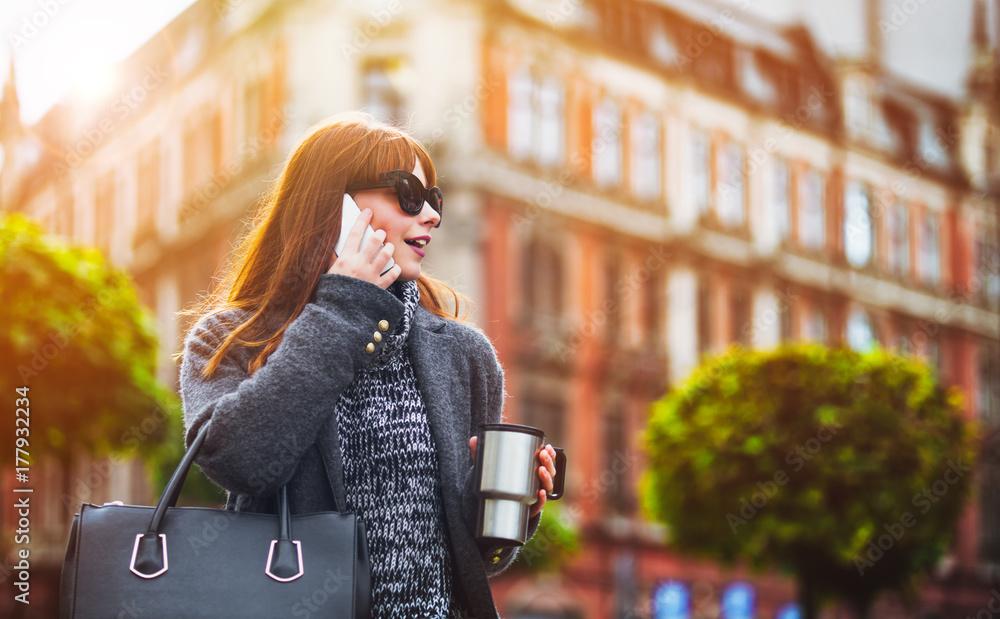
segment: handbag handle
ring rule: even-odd
[[[198,451],[205,439],[210,425],[210,420],[204,424],[172,475],[158,501],[146,532],[137,534],[135,540],[131,558],[130,571],[140,577],[150,579],[159,576],[168,570],[167,536],[160,532],[163,519],[169,507],[175,506],[188,472]],[[291,539],[291,520],[286,486],[282,485],[277,491],[278,537],[271,541],[264,570],[268,576],[279,582],[288,582],[299,578],[303,573],[301,541]]]

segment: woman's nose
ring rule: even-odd
[[[422,223],[427,224],[432,224],[433,227],[439,227],[442,218],[440,214],[432,208],[429,202],[425,201],[420,215]]]

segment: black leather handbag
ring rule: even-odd
[[[60,581],[60,617],[79,619],[141,616],[148,619],[318,617],[362,619],[371,616],[371,575],[363,522],[353,513],[325,512],[290,515],[285,486],[277,492],[278,515],[189,507],[175,507],[184,480],[209,426],[205,424],[177,467],[155,507],[84,503],[74,517]]]

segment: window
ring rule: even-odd
[[[721,172],[720,176],[718,200],[718,211],[719,221],[724,225],[730,227],[738,227],[744,224],[746,216],[746,193],[743,146],[736,143],[731,143],[722,149],[720,167]]]
[[[976,247],[976,285],[980,291],[981,298],[989,308],[995,310],[1000,309],[1000,246],[996,239],[996,231],[985,227],[980,229]]]
[[[779,330],[780,342],[785,343],[792,341],[792,323],[791,310],[788,306],[782,305],[779,311]]]
[[[526,159],[532,152],[532,120],[533,80],[530,72],[526,67],[522,67],[510,74],[508,88],[509,95],[508,114],[508,149],[511,155],[518,159]]]
[[[523,264],[524,306],[525,317],[528,323],[543,327],[551,326],[559,320],[563,311],[562,294],[563,273],[560,255],[552,246],[536,238],[529,243]]]
[[[592,149],[594,182],[601,187],[611,187],[619,185],[622,180],[622,153],[621,140],[622,118],[619,105],[609,98],[604,98],[596,108],[593,117],[593,127],[594,139]]]
[[[255,79],[245,85],[243,91],[243,136],[242,140],[246,143],[251,143],[256,139],[261,128],[261,86],[259,81]],[[250,149],[243,149],[242,154],[249,156],[254,152]]]
[[[815,250],[822,249],[825,243],[825,229],[824,180],[817,169],[809,169],[802,177],[799,188],[800,192],[799,239],[803,247]]]
[[[946,168],[948,160],[946,147],[941,141],[936,124],[933,119],[923,118],[919,123],[918,139],[919,147],[919,154],[922,159],[933,167],[940,168]]]
[[[140,242],[154,233],[157,225],[156,216],[159,208],[160,188],[160,146],[158,138],[154,140],[139,152],[137,177],[138,195],[138,219],[135,240]]]
[[[114,170],[106,173],[98,180],[95,199],[95,230],[94,243],[107,257],[110,253],[111,245],[115,220],[116,178]]]
[[[363,106],[379,120],[391,124],[399,122],[403,117],[403,100],[392,81],[391,73],[397,70],[402,61],[397,59],[372,59],[367,62],[362,70]]]
[[[869,208],[869,192],[863,183],[853,181],[848,184],[845,202],[844,231],[844,250],[847,261],[854,267],[864,267],[870,262],[873,251],[873,228]]]
[[[692,129],[690,146],[691,150],[691,199],[694,210],[699,215],[707,212],[710,206],[711,178],[710,143],[707,135],[699,129]]]
[[[909,274],[910,260],[909,214],[907,206],[901,200],[897,200],[887,211],[889,239],[888,268],[891,274],[900,277],[905,277]]]
[[[774,227],[777,232],[779,241],[784,241],[788,238],[791,225],[790,186],[790,177],[787,163],[782,159],[775,157],[772,161],[772,167],[770,191],[771,196],[772,214],[774,218]]]
[[[563,404],[559,401],[547,398],[542,398],[533,392],[541,390],[536,386],[530,389],[531,393],[522,399],[523,424],[538,428],[544,431],[546,442],[554,446],[565,447],[564,408]]]
[[[536,152],[536,159],[540,164],[550,166],[562,163],[564,156],[563,150],[565,141],[563,120],[564,116],[563,109],[564,105],[562,88],[560,82],[552,77],[546,77],[541,83],[538,93],[537,115],[538,137],[535,148]]]
[[[749,338],[751,318],[751,309],[752,297],[749,290],[741,286],[734,286],[731,292],[731,311],[730,313],[732,322],[731,331],[733,342],[745,347],[751,344]]]
[[[661,194],[662,161],[661,152],[660,123],[656,116],[648,112],[643,112],[633,119],[630,128],[630,143],[632,150],[631,167],[631,188],[634,195],[641,200],[650,201],[658,199]]]
[[[619,343],[621,332],[621,315],[624,311],[622,304],[625,300],[619,292],[619,282],[623,283],[621,259],[617,251],[611,249],[605,258],[604,271],[604,294],[598,309],[599,315],[604,317],[605,325],[606,344],[610,347],[616,347]],[[611,309],[615,311],[607,311]]]
[[[627,434],[625,426],[626,421],[619,404],[611,404],[603,417],[603,468],[601,480],[611,480],[607,485],[602,484],[605,490],[604,502],[605,508],[609,513],[628,514],[631,510],[628,479],[624,478],[628,473],[629,467],[623,465],[629,461],[626,439]]]
[[[853,349],[860,352],[866,352],[872,348],[875,344],[875,337],[870,318],[867,312],[860,308],[856,308],[851,313],[847,322],[847,330],[846,337],[848,345]]]
[[[213,188],[207,187],[214,172],[219,155],[221,123],[218,113],[214,113],[206,106],[188,118],[185,124],[183,152],[184,186],[186,193],[199,192],[206,193]]]
[[[752,49],[741,49],[738,53],[739,58],[740,78],[743,90],[752,98],[760,102],[771,104],[777,101],[777,94],[774,84],[763,72],[758,59]]]
[[[899,331],[894,342],[893,347],[898,354],[910,357],[914,352],[914,345],[912,340],[908,333],[913,333],[907,330],[910,329],[909,321],[902,317],[899,321]]]
[[[920,254],[919,266],[921,279],[927,284],[937,284],[939,280],[939,266],[940,262],[939,249],[939,228],[937,216],[930,212],[925,212],[921,221]]]
[[[977,411],[979,419],[985,430],[984,434],[993,438],[983,446],[981,468],[980,505],[980,538],[979,557],[984,562],[1000,566],[1000,342],[993,340],[983,340],[980,347],[977,398]]]
[[[820,302],[815,302],[812,307],[803,312],[802,321],[801,336],[803,340],[813,341],[821,343],[825,342],[827,338],[827,325],[826,316]]]
[[[679,55],[676,42],[673,33],[668,30],[661,19],[653,19],[650,23],[647,33],[648,41],[647,40],[648,52],[653,58],[666,65],[674,65],[678,60]]]
[[[508,150],[515,159],[535,162],[545,166],[560,165],[565,159],[564,94],[562,84],[554,77],[536,78],[528,67],[521,67],[510,75],[508,82]]]
[[[663,344],[660,338],[663,334],[663,318],[665,303],[665,287],[663,279],[658,271],[653,271],[647,284],[639,288],[643,298],[642,317],[644,332],[643,336],[651,339],[653,343],[653,348],[656,353],[663,353]]]
[[[704,353],[708,351],[712,348],[712,340],[711,342],[712,331],[711,318],[713,309],[711,306],[711,291],[709,282],[705,276],[699,276],[697,283],[697,313],[698,347],[699,353]]]
[[[987,426],[1000,426],[1000,342],[989,340],[985,340],[981,342],[979,358],[979,381],[976,401],[979,419]]]

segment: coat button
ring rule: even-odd
[[[377,331],[373,333],[373,338],[376,343],[380,343],[382,340],[382,333]]]
[[[389,322],[388,321],[383,319],[379,321],[378,326],[379,330],[384,332],[388,330],[389,326]]]
[[[375,347],[374,343],[368,343],[365,349],[368,354],[372,354],[374,352],[375,348]]]

